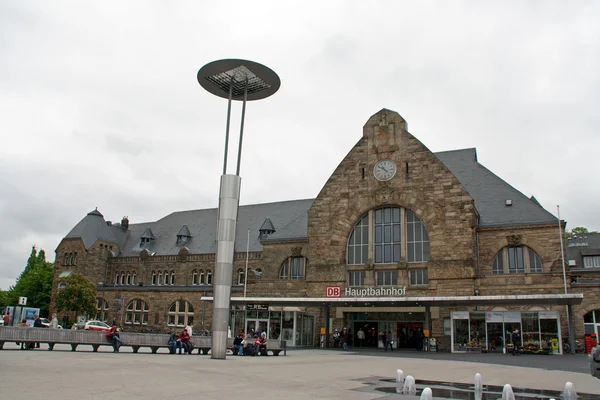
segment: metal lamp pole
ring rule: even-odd
[[[246,105],[247,101],[263,99],[275,93],[280,88],[280,80],[276,73],[263,65],[248,60],[234,59],[225,59],[212,62],[205,65],[198,71],[197,80],[204,89],[217,96],[228,99],[223,171],[220,182],[217,233],[217,247],[213,295],[212,333],[211,354],[211,359],[225,359],[226,355],[230,308],[230,302],[236,230],[241,184],[240,169],[242,144]],[[243,100],[236,170],[235,175],[227,174],[227,162],[229,139],[229,132],[232,100]]]

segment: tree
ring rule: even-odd
[[[16,305],[19,297],[28,297],[28,306],[40,308],[40,314],[45,315],[49,313],[50,297],[54,273],[53,264],[46,261],[43,249],[39,251],[33,246],[25,268],[17,280],[14,286],[10,287],[6,295],[5,301],[10,305]]]
[[[574,235],[584,235],[590,233],[599,233],[596,231],[591,231],[593,232],[588,231],[588,229],[584,227],[574,227],[571,231],[566,233],[567,238],[569,239]]]
[[[57,279],[57,287],[52,295],[56,311],[60,312],[65,311],[74,311],[76,316],[81,315],[95,315],[96,311],[97,292],[96,287],[92,282],[81,274],[74,273],[69,276]]]

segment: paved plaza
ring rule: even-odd
[[[133,354],[126,347],[122,353],[114,354],[106,347],[96,354],[83,345],[78,352],[71,352],[67,346],[58,345],[54,351],[47,351],[44,343],[39,350],[21,351],[11,342],[0,353],[0,368],[2,375],[0,386],[0,399],[103,399],[110,398],[133,399],[163,399],[183,396],[187,398],[224,399],[257,398],[262,399],[371,399],[385,397],[385,394],[365,389],[364,380],[371,378],[394,378],[398,368],[420,380],[430,380],[472,383],[474,375],[478,372],[483,376],[484,384],[499,385],[510,383],[514,386],[540,389],[561,390],[566,381],[573,382],[577,391],[597,394],[600,400],[600,381],[591,377],[587,372],[586,356],[552,356],[466,355],[442,353],[384,352],[376,351],[290,350],[287,357],[246,357],[228,356],[227,360],[211,360],[209,356],[156,354]]]

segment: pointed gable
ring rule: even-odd
[[[104,219],[103,215],[96,209],[87,214],[64,238],[81,238],[86,249],[89,249],[97,240],[101,240],[118,244],[118,243],[110,228]]]

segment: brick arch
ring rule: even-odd
[[[591,304],[586,308],[579,308],[579,311],[575,314],[581,319],[579,320],[583,320],[584,315],[585,315],[590,312],[597,310],[600,310],[600,306]]]

